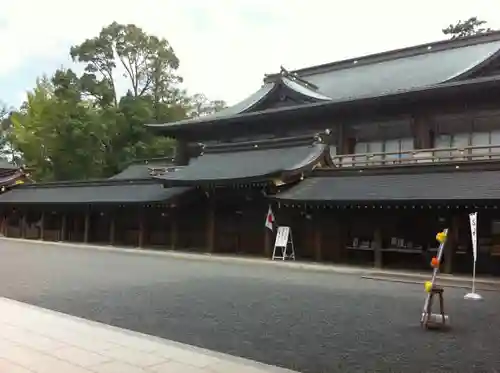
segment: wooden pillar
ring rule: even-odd
[[[83,243],[88,243],[89,239],[90,225],[90,211],[88,208],[85,212],[84,229]]]
[[[44,240],[44,236],[45,220],[45,211],[43,211],[41,212],[40,225],[40,236],[39,238],[40,240]]]
[[[322,261],[323,257],[322,253],[323,241],[323,234],[322,229],[321,218],[320,214],[316,214],[312,216],[314,220],[311,221],[313,230],[314,253],[315,260],[318,262]]]
[[[446,244],[444,248],[444,261],[443,272],[447,274],[452,273],[454,256],[458,243],[458,239],[460,224],[460,217],[457,215],[452,215],[451,222],[449,230],[449,235]]]
[[[172,210],[170,214],[170,246],[171,250],[176,250],[178,243],[178,230],[177,217],[173,210]]]
[[[175,149],[174,163],[178,166],[183,166],[188,164],[189,162],[189,146],[187,141],[183,139],[177,139]]]
[[[433,140],[432,132],[433,128],[432,123],[430,116],[422,114],[418,114],[413,116],[412,125],[412,131],[414,138],[414,149],[428,149],[434,147]]]
[[[0,233],[2,236],[6,236],[7,234],[6,230],[7,225],[7,221],[8,217],[7,213],[4,213],[2,216],[1,226],[0,229]]]
[[[145,207],[143,206],[142,205],[139,209],[138,217],[139,221],[138,244],[138,247],[141,248],[144,246],[145,228]]]
[[[377,228],[374,233],[373,250],[374,248],[374,266],[377,268],[382,268],[383,264],[382,249],[382,232],[380,228]]]
[[[63,213],[61,217],[61,224],[60,237],[60,241],[64,241],[66,240],[67,222],[67,214],[65,213]]]
[[[27,224],[26,213],[27,212],[23,211],[20,223],[20,234],[21,238],[26,238],[26,226]]]
[[[215,198],[212,194],[209,198],[207,206],[207,215],[206,238],[206,248],[208,253],[214,253],[215,237]]]
[[[273,238],[274,234],[271,230],[266,227],[264,227],[264,255],[265,257],[270,259],[272,257],[273,243]]]
[[[110,218],[109,237],[109,245],[113,246],[115,242],[115,228],[116,230],[115,221],[115,211],[111,211],[110,214]]]

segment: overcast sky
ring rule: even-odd
[[[346,1],[328,0],[117,0],[2,0],[0,10],[0,43],[2,54],[0,61],[0,100],[16,106],[24,99],[26,90],[34,86],[36,77],[45,73],[50,74],[61,65],[72,66],[68,56],[69,47],[97,34],[103,26],[115,21],[122,23],[134,23],[149,32],[168,39],[181,61],[181,74],[190,93],[202,92],[213,99],[223,99],[233,104],[260,87],[264,73],[278,72],[280,64],[290,69],[324,63],[346,58],[443,39],[442,28],[458,20],[475,16],[487,20],[491,28],[500,28],[500,0],[421,0],[417,1],[399,0],[350,0]]]

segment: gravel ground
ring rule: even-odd
[[[484,292],[484,302],[463,301],[464,290],[446,289],[445,302],[453,328],[446,332],[422,331],[419,322],[424,296],[422,286],[365,280],[356,276],[314,272],[254,264],[238,264],[214,261],[202,261],[89,250],[61,246],[7,241],[0,241],[0,295],[47,308],[129,329],[305,372],[317,373],[344,372],[451,372],[455,373],[492,372],[500,368],[499,342],[500,338],[500,293]]]

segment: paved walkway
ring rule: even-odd
[[[47,310],[4,298],[0,298],[0,373],[165,373],[263,373],[267,372],[284,373],[291,371],[232,356],[214,352],[102,324]]]

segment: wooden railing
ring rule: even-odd
[[[413,164],[418,163],[430,163],[453,162],[463,161],[490,160],[500,160],[500,145],[488,145],[484,146],[471,146],[459,148],[443,148],[421,149],[408,151],[396,152],[364,153],[340,155],[331,156],[336,167],[358,167],[384,165]]]

